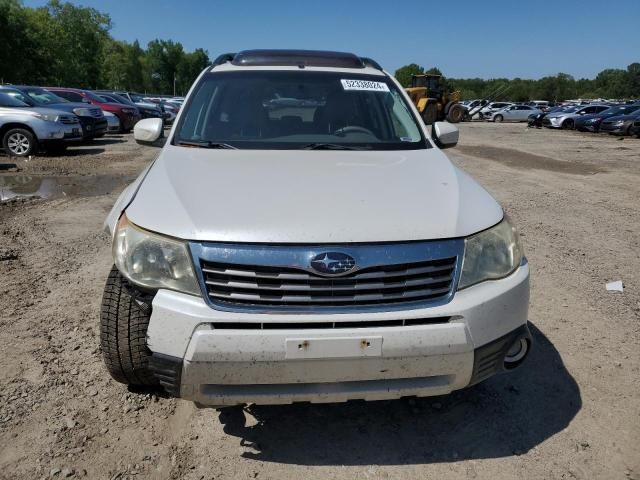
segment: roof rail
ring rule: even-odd
[[[372,59],[368,57],[361,57],[361,60],[366,67],[369,67],[382,71],[383,69],[379,63]]]
[[[342,52],[326,51],[298,50],[247,50],[238,53],[233,59],[232,64],[238,66],[297,66],[301,68],[308,67],[358,68],[359,69],[365,68],[362,60],[354,54]]]
[[[232,61],[236,55],[236,53],[225,53],[220,55],[216,58],[212,64],[212,66],[215,66],[223,64]]]

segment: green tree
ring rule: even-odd
[[[406,88],[411,86],[411,79],[412,75],[418,75],[424,73],[424,68],[416,64],[412,64],[406,65],[396,70],[394,76],[402,86]]]

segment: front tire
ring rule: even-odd
[[[566,120],[562,123],[561,128],[567,130],[573,130],[575,126],[575,124],[573,120],[569,119],[567,120]]]
[[[447,114],[447,120],[451,123],[457,123],[461,122],[464,118],[465,110],[463,106],[459,104],[453,104],[450,108]]]
[[[14,128],[7,131],[3,137],[2,144],[5,151],[11,156],[26,157],[37,151],[37,139],[31,131],[20,128]]]
[[[493,121],[496,122],[502,122],[504,119],[505,118],[501,115],[495,115]]]
[[[150,308],[145,304],[140,304],[131,294],[126,280],[113,265],[105,286],[100,315],[100,344],[105,364],[111,376],[117,381],[128,385],[141,386],[151,386],[159,384],[149,369],[149,361],[151,353],[146,344],[146,336],[150,318]]]
[[[424,123],[427,125],[432,125],[437,121],[438,113],[438,106],[434,103],[428,103],[426,106],[424,111],[422,115]]]

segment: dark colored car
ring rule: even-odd
[[[545,111],[544,110],[540,113],[536,113],[529,115],[528,120],[528,126],[531,127],[542,128],[543,122],[544,117],[549,114],[558,112],[562,111],[568,107],[562,106],[558,106],[550,108]]]
[[[164,105],[155,103],[148,101],[143,95],[133,92],[119,91],[115,93],[128,99],[137,105],[154,105],[161,109],[163,121],[166,124],[171,124],[175,118],[176,115],[164,109]]]
[[[585,115],[575,120],[575,129],[582,131],[588,131],[596,133],[599,132],[601,124],[603,121],[615,116],[626,115],[633,113],[640,108],[640,104],[634,105],[619,105],[613,106],[608,109],[596,114]]]
[[[631,129],[633,124],[638,120],[640,120],[640,108],[631,113],[626,115],[619,115],[611,117],[603,121],[600,126],[600,132],[610,133],[616,135],[631,135]]]
[[[101,109],[81,102],[71,102],[52,93],[40,87],[28,86],[0,86],[3,91],[23,102],[33,107],[39,107],[50,108],[75,114],[79,118],[82,129],[83,139],[87,140],[104,135],[107,130],[107,122]]]
[[[141,117],[138,108],[113,102],[106,102],[93,92],[86,90],[72,88],[52,87],[46,87],[46,89],[70,101],[76,101],[88,103],[96,106],[115,115],[119,118],[121,127],[121,132],[125,133],[129,132]]]
[[[139,110],[142,119],[149,118],[163,118],[162,112],[160,108],[154,105],[143,105],[134,103],[127,98],[115,92],[98,90],[93,92],[106,100],[104,101],[118,103],[131,106],[136,108]]]

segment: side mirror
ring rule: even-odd
[[[163,133],[163,123],[161,118],[147,118],[137,122],[134,127],[134,138],[138,144],[151,145],[159,139]]]
[[[454,147],[457,145],[459,138],[459,131],[457,127],[447,122],[434,122],[432,129],[432,137],[438,147],[442,149]]]

